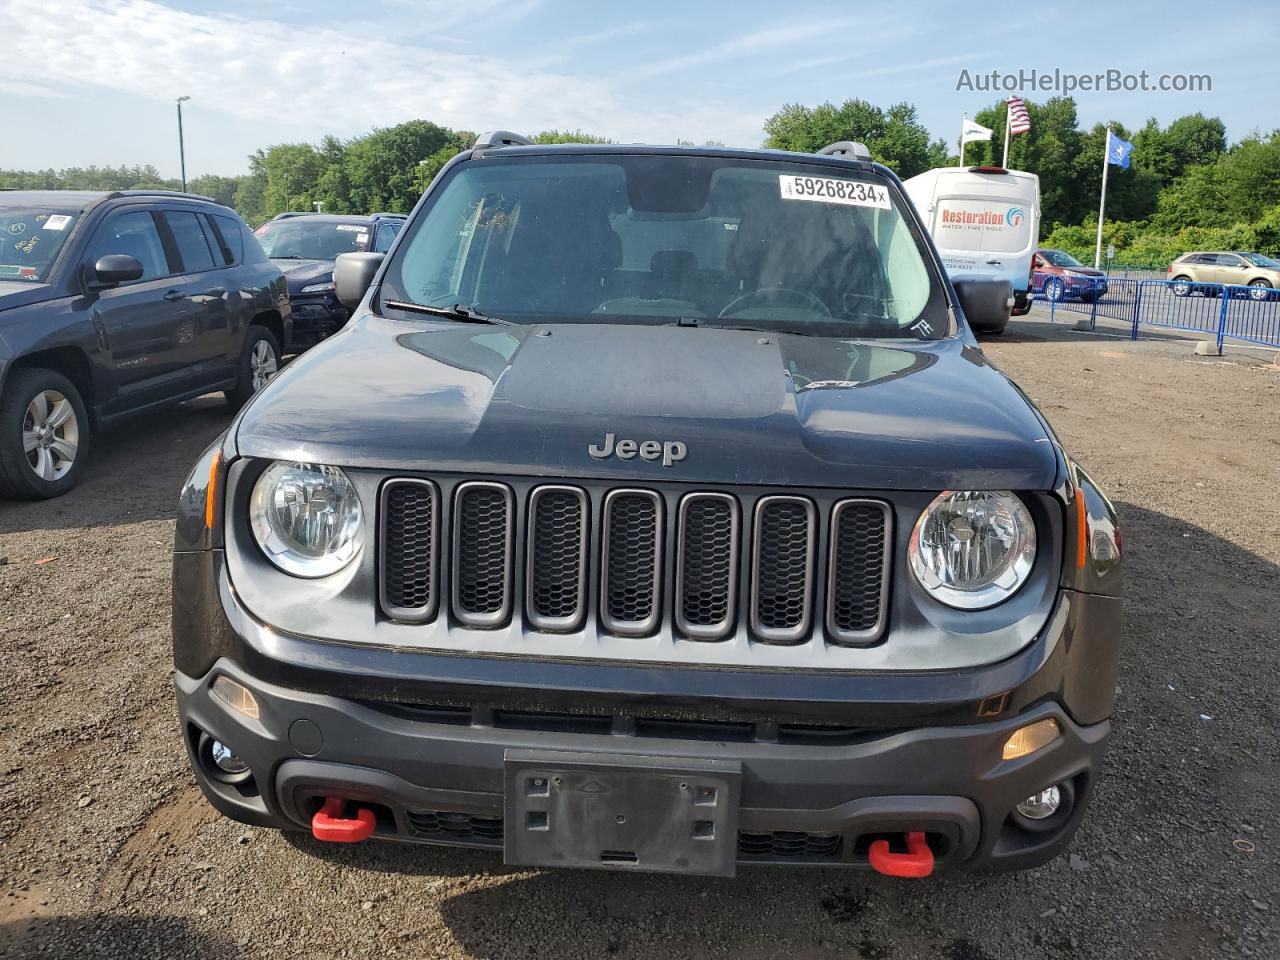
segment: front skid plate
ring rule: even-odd
[[[518,749],[507,749],[504,756],[505,823],[504,840],[505,863],[513,865],[571,867],[727,876],[735,874],[741,766],[737,761],[702,760]]]

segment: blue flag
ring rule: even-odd
[[[1107,152],[1107,162],[1125,169],[1130,168],[1130,157],[1134,149],[1133,144],[1116,136],[1108,131]]]

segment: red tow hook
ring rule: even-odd
[[[928,876],[932,873],[934,865],[934,857],[923,832],[907,832],[908,853],[903,854],[891,852],[888,839],[874,840],[869,849],[869,862],[876,871],[887,876],[907,878],[920,878]]]
[[[365,840],[373,834],[376,824],[375,814],[371,810],[364,808],[357,808],[355,818],[344,818],[342,814],[346,803],[345,799],[337,796],[328,796],[322,808],[316,812],[311,821],[312,836],[321,841],[341,843],[355,843]]]

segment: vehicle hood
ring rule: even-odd
[[[1058,267],[1059,272],[1066,272],[1093,277],[1105,277],[1106,273],[1101,269],[1085,266]]]
[[[391,469],[728,484],[934,490],[956,487],[1051,490],[1058,460],[1043,423],[1025,396],[977,350],[957,340],[863,342],[705,328],[595,324],[509,326],[395,321],[368,315],[289,365],[243,412],[235,432],[241,455]],[[665,467],[661,460],[594,458],[587,451],[611,433],[618,439],[684,444],[685,458]]]
[[[52,292],[51,287],[47,284],[23,280],[12,281],[6,280],[0,280],[0,311],[43,301],[50,298]]]
[[[300,293],[303,287],[313,284],[331,281],[334,268],[334,261],[326,260],[313,260],[273,259],[272,263],[280,269],[285,278],[288,292],[291,296]]]

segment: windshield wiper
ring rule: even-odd
[[[386,306],[411,312],[419,312],[443,317],[461,322],[501,325],[512,325],[510,321],[484,314],[470,306],[460,303],[450,307],[426,305],[403,301],[388,300],[384,302]]]
[[[686,328],[699,328],[761,333],[792,333],[795,331],[739,324],[728,321],[722,321],[712,318],[680,317],[673,322],[665,325]]]
[[[270,257],[270,259],[295,259],[293,260],[310,259],[297,255],[291,255],[275,254]]]

